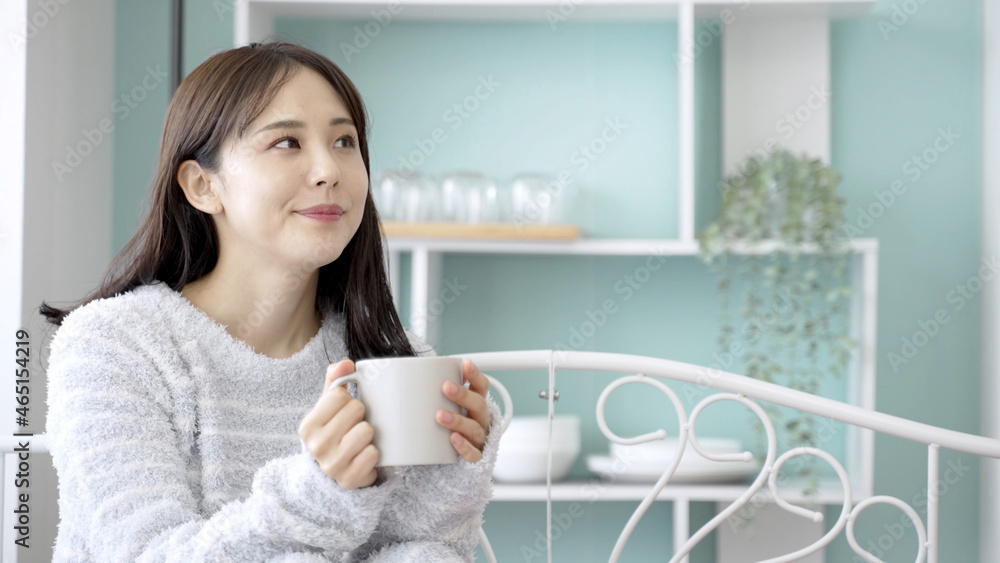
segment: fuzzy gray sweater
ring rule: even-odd
[[[375,485],[347,491],[322,472],[297,435],[298,424],[320,397],[328,364],[346,358],[343,315],[325,314],[320,331],[301,351],[289,358],[275,359],[257,353],[181,295],[160,282],[82,306],[67,316],[53,338],[50,353],[47,432],[59,481],[59,524],[53,559],[58,562],[161,561],[380,561],[472,561],[484,510],[493,492],[491,476],[499,443],[500,409],[491,397],[488,401],[492,422],[482,461],[470,463],[460,458],[456,464],[381,468]],[[347,389],[357,398],[356,384],[350,383]],[[408,333],[417,350],[423,344]]]

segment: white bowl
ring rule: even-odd
[[[549,432],[549,420],[547,415],[539,416],[516,416],[512,418],[510,423],[503,435],[508,436],[523,436],[527,435],[536,436],[542,435],[547,436]],[[555,415],[552,420],[552,432],[553,436],[579,435],[580,427],[580,418],[575,415]]]
[[[534,451],[547,449],[550,438],[548,429],[549,421],[546,416],[513,417],[509,426],[500,438],[500,448],[508,450],[520,450],[529,449]],[[579,449],[580,437],[580,421],[579,417],[572,415],[554,417],[551,440],[554,447],[558,448],[566,444],[572,445],[571,449]]]
[[[544,443],[535,443],[511,445],[511,443],[505,444],[501,441],[493,473],[493,477],[498,481],[508,482],[529,483],[545,482],[546,478],[548,459],[548,449]],[[552,481],[558,481],[566,478],[580,451],[579,435],[576,440],[553,444],[552,451]]]
[[[533,482],[545,482],[548,462],[549,438],[549,419],[547,415],[514,417],[501,438],[493,476],[498,481],[526,483]],[[555,415],[552,420],[552,481],[564,480],[580,452],[581,445],[580,430],[580,417],[573,415]]]

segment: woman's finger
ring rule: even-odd
[[[490,422],[490,418],[486,402],[485,397],[471,390],[464,387],[460,387],[451,382],[444,382],[442,389],[447,397],[461,407],[465,408],[469,417],[478,422],[484,432],[489,428]]]
[[[467,461],[471,463],[475,463],[481,460],[483,456],[481,450],[472,444],[463,436],[457,432],[453,432],[451,435],[451,442],[455,450]]]
[[[379,452],[373,444],[369,444],[359,452],[350,461],[345,473],[348,483],[345,484],[351,488],[357,488],[366,487],[374,483],[377,478],[377,470],[375,466],[378,460]]]
[[[330,388],[330,384],[338,378],[354,371],[353,361],[345,360],[328,366],[323,389],[315,406],[303,418],[299,426],[299,432],[300,436],[311,434],[328,423],[345,404],[351,400],[351,396],[342,385],[339,391]]]
[[[443,410],[437,411],[437,420],[439,424],[460,434],[477,449],[481,450],[486,440],[486,432],[478,422],[467,417],[458,414]]]
[[[331,384],[338,378],[349,374],[355,372],[355,366],[353,361],[349,359],[346,359],[339,362],[333,363],[328,365],[325,378],[324,391],[328,390]]]
[[[486,396],[489,386],[489,380],[478,368],[471,359],[467,358],[463,360],[463,380],[469,381],[471,390],[483,397]]]

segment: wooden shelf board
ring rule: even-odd
[[[544,225],[517,224],[511,223],[477,224],[445,223],[447,222],[429,223],[382,222],[384,236],[391,237],[425,239],[488,240],[537,241],[567,241],[579,239],[582,234],[580,227],[572,224]]]
[[[581,239],[566,241],[544,240],[465,240],[450,238],[435,238],[390,236],[386,239],[389,251],[412,251],[416,249],[424,249],[433,252],[469,253],[521,254],[632,256],[697,256],[699,252],[697,241],[687,241],[676,239]],[[737,248],[734,253],[742,255],[766,254],[778,248],[804,253],[814,252],[815,248],[805,247],[792,248],[772,243],[762,243]],[[877,253],[878,239],[867,238],[851,240],[851,252],[855,254]]]

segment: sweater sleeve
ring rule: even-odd
[[[126,315],[79,309],[67,317],[52,342],[49,371],[49,415],[47,430],[52,440],[51,453],[59,478],[60,531],[79,537],[73,549],[84,549],[96,561],[261,561],[285,558],[292,560],[323,553],[340,554],[356,548],[370,537],[396,481],[346,491],[321,471],[308,451],[270,460],[256,472],[249,497],[224,504],[213,514],[203,514],[191,484],[172,415],[170,391],[157,367],[155,346],[143,346],[136,337],[141,326]]]
[[[498,404],[487,394],[487,404],[492,424],[483,451],[483,458],[473,464],[460,457],[456,464],[396,467],[395,472],[402,481],[391,497],[383,513],[381,522],[372,537],[355,555],[370,563],[389,563],[413,561],[473,561],[475,548],[479,542],[479,533],[485,508],[493,494],[492,475],[496,460],[502,424],[502,416]],[[429,348],[412,335],[421,351]],[[435,355],[432,350],[418,355]]]

